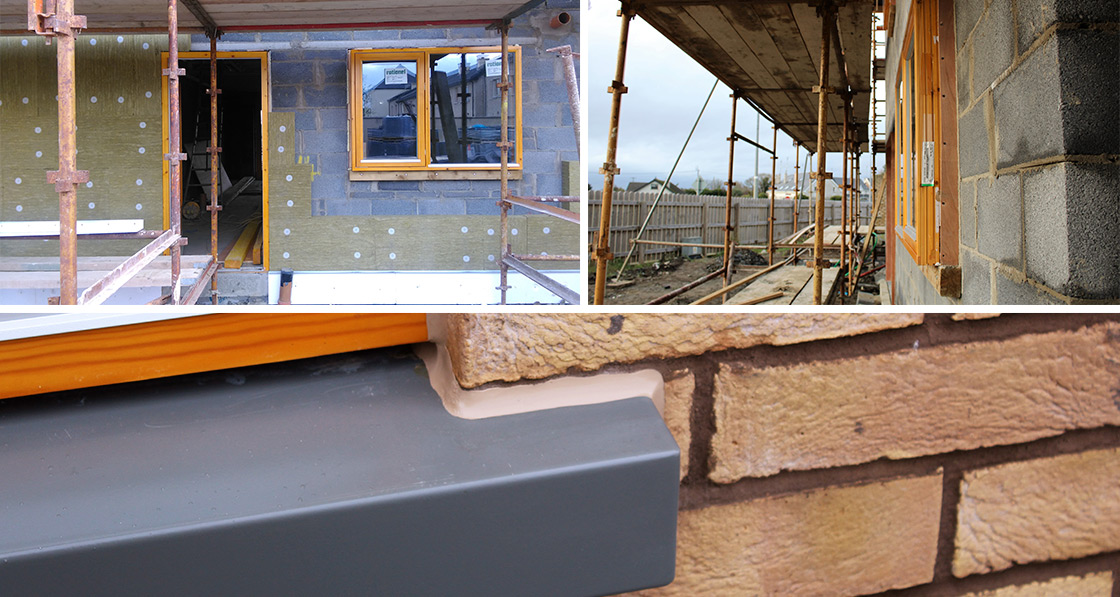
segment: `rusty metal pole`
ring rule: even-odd
[[[734,248],[732,238],[732,234],[736,227],[732,225],[732,200],[733,184],[734,150],[736,138],[736,125],[737,93],[733,91],[731,95],[732,103],[730,134],[728,138],[729,146],[728,180],[727,185],[725,212],[725,228],[723,270],[724,286],[730,285],[732,275],[733,255]],[[726,294],[723,294],[721,302],[726,302]]]
[[[772,173],[770,184],[770,193],[768,239],[768,265],[773,265],[774,249],[774,229],[775,225],[776,173],[777,131],[778,133],[777,123],[774,123],[773,130],[773,151],[771,159],[772,163]]]
[[[793,217],[793,224],[791,234],[799,230],[799,216],[798,211],[800,200],[800,192],[801,184],[799,174],[800,165],[799,160],[799,154],[800,144],[795,142],[795,171],[794,192]]]
[[[500,115],[501,129],[501,140],[499,144],[501,160],[500,175],[500,227],[501,231],[500,240],[501,244],[499,265],[500,269],[500,304],[505,305],[507,300],[509,266],[506,262],[506,258],[511,252],[509,241],[509,226],[508,217],[511,204],[506,200],[509,195],[508,174],[508,153],[510,146],[508,135],[508,92],[509,88],[508,71],[508,23],[503,23],[501,29],[501,74],[499,86],[501,99]]]
[[[823,228],[826,173],[828,79],[830,64],[829,54],[830,40],[836,13],[836,7],[829,2],[817,7],[822,21],[822,31],[819,88],[817,153],[818,157],[817,172],[817,192],[815,220],[813,295],[815,305],[822,305],[823,259],[824,232]]]
[[[168,0],[168,33],[169,45],[168,66],[163,72],[168,78],[169,116],[169,153],[163,157],[169,162],[169,209],[170,229],[177,235],[181,234],[181,202],[182,180],[181,163],[186,157],[181,151],[181,121],[179,76],[185,75],[185,70],[179,68],[177,40],[178,34],[177,0]],[[181,246],[178,242],[171,247],[171,304],[179,304],[181,291],[180,285]]]
[[[623,83],[630,20],[635,16],[627,2],[619,13],[622,18],[615,76],[609,91],[612,95],[612,99],[606,159],[600,171],[604,176],[603,192],[599,225],[595,252],[596,266],[596,275],[593,302],[597,305],[604,304],[607,262],[611,257],[609,240],[610,236],[611,206],[615,175],[619,173],[615,160],[617,148],[619,120],[621,97],[627,90]]]
[[[210,202],[207,208],[210,212],[210,253],[215,264],[217,263],[218,249],[218,213],[221,209],[218,203],[220,181],[219,160],[219,154],[222,150],[218,143],[218,96],[221,92],[218,86],[217,77],[218,73],[217,52],[217,36],[212,34],[210,38],[210,87],[208,91],[210,98],[210,141],[208,149],[210,156]],[[217,294],[216,275],[212,275],[210,280],[212,304],[217,304],[218,298]]]
[[[78,171],[76,163],[75,50],[75,34],[72,28],[85,28],[85,17],[73,15],[73,0],[59,0],[55,8],[55,20],[52,33],[45,32],[45,27],[35,26],[36,32],[58,37],[57,54],[59,169],[47,173],[47,182],[54,184],[59,196],[60,288],[60,305],[77,305],[77,184],[89,181],[88,171]]]
[[[842,129],[841,151],[842,155],[842,193],[840,257],[840,272],[845,273],[849,268],[847,249],[849,214],[850,179],[848,175],[849,169],[848,153],[850,104],[846,95],[844,101],[844,119]]]

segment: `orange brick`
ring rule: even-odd
[[[691,437],[691,421],[692,401],[695,385],[695,376],[689,369],[673,371],[665,380],[665,420],[669,430],[677,441],[681,453],[680,470],[681,480],[687,475]]]
[[[799,470],[856,464],[883,458],[899,459],[958,450],[1024,442],[1076,429],[1120,424],[1120,331],[1120,324],[1107,322],[1078,330],[1026,335],[1004,340],[908,349],[874,356],[758,369],[740,363],[722,364],[714,387],[717,430],[713,438],[712,480],[725,484],[747,476],[768,476],[783,470]]]
[[[921,324],[924,316],[919,314],[618,314],[453,314],[447,317],[447,344],[459,384],[468,388],[494,381],[513,381],[544,378],[566,372],[595,370],[609,363],[628,363],[647,358],[674,358],[733,348],[744,348],[759,345],[784,345],[828,338],[848,336]]]
[[[924,477],[899,479],[862,485],[819,489],[803,493],[680,512],[678,527],[677,577],[671,585],[644,593],[648,595],[836,595],[867,594],[926,583],[932,579],[938,532],[942,476],[938,474]]]
[[[1120,449],[1109,449],[1008,464],[969,472],[962,479],[953,567],[953,574],[960,577],[1004,569],[1016,564],[1039,561],[1069,559],[1120,549]]]
[[[1061,577],[1042,582],[1035,582],[1023,585],[1014,585],[994,590],[967,594],[961,597],[1065,597],[1069,596],[1088,597],[1111,597],[1113,584],[1112,573],[1106,571],[1082,576]]]

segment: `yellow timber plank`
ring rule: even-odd
[[[275,362],[389,346],[422,342],[428,339],[426,316],[422,314],[216,314],[0,342],[0,398],[6,398]]]
[[[223,262],[226,269],[239,269],[246,259],[247,255],[251,257],[250,252],[255,239],[260,231],[261,223],[252,223],[245,226],[236,242]]]

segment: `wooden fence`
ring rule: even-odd
[[[674,242],[698,242],[723,246],[726,208],[726,196],[664,194],[658,204],[642,236],[643,240]],[[657,194],[617,192],[613,195],[610,237],[610,248],[615,257],[625,257],[655,199]],[[737,223],[737,244],[766,244],[769,199],[742,197],[732,197],[732,221]],[[802,199],[798,208],[798,223],[793,222],[793,199],[775,200],[775,242],[810,224],[813,217],[813,206],[810,200]],[[602,191],[588,191],[588,241],[592,253],[600,219]],[[680,254],[682,247],[639,244],[634,257],[640,262]],[[841,205],[839,201],[825,201],[825,225],[838,224],[841,218]],[[865,204],[860,207],[862,225],[870,215],[870,205]],[[718,253],[723,249],[704,249],[705,254]]]

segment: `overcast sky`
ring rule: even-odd
[[[629,90],[622,98],[617,163],[621,171],[616,177],[616,185],[625,188],[629,182],[666,178],[716,78],[639,18],[631,22],[624,81]],[[607,91],[614,76],[621,20],[616,14],[621,4],[610,0],[592,0],[590,8],[583,16],[581,25],[587,31],[590,44],[589,121],[588,181],[594,189],[602,189],[603,176],[597,172],[605,160],[611,98]],[[697,177],[726,179],[727,175],[731,108],[730,89],[719,82],[671,181],[679,186],[691,188]],[[756,138],[756,112],[741,100],[737,109],[737,132],[770,147],[774,133],[766,120],[761,118]],[[736,142],[734,180],[742,182],[755,174],[755,148],[743,142]],[[795,149],[790,137],[778,132],[778,172],[793,175]],[[759,151],[758,172],[768,176],[771,170],[770,155]],[[840,154],[828,154],[827,170],[840,175]],[[870,176],[870,158],[866,154],[861,163],[861,177]],[[799,159],[804,166],[805,153],[802,149]]]

